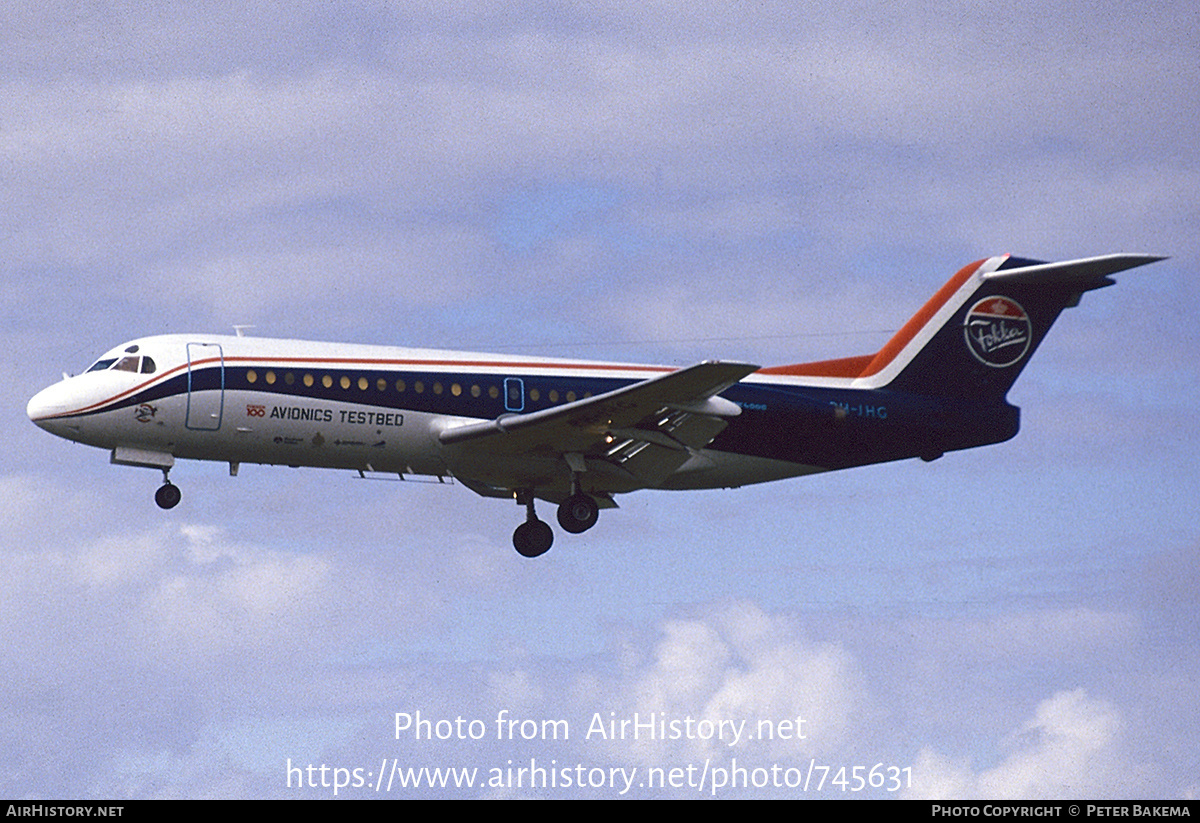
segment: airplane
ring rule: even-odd
[[[518,553],[535,558],[550,549],[554,531],[534,513],[536,498],[557,505],[557,522],[568,533],[582,533],[596,525],[600,510],[617,507],[615,496],[646,488],[683,490],[733,487],[913,457],[931,461],[948,452],[1003,442],[1018,434],[1020,412],[1005,397],[1061,310],[1076,305],[1082,293],[1114,284],[1111,275],[1165,258],[1147,255],[1115,254],[1058,263],[1002,255],[979,260],[960,269],[881,349],[874,354],[765,368],[744,362],[706,361],[685,368],[509,355],[200,334],[149,336],[111,348],[86,370],[38,392],[28,403],[27,414],[36,425],[56,436],[108,450],[112,464],[160,469],[164,479],[154,498],[166,510],[182,499],[169,474],[179,458],[227,462],[234,476],[242,463],[332,468],[460,483],[481,496],[515,500],[526,516],[512,535]]]

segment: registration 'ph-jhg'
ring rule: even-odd
[[[843,417],[853,415],[859,417],[877,419],[887,419],[887,407],[864,404],[856,404],[840,403],[836,401],[831,401],[830,405],[834,407],[835,413],[838,417]]]

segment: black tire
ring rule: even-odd
[[[162,509],[167,510],[175,507],[181,500],[181,492],[178,487],[173,484],[168,482],[161,486],[155,493],[155,502]]]
[[[593,498],[583,493],[579,493],[568,498],[559,506],[557,513],[558,520],[561,526],[565,531],[576,534],[586,531],[595,525],[598,519],[599,507]]]
[[[537,519],[524,522],[513,532],[513,544],[518,553],[525,557],[532,558],[537,557],[548,551],[553,542],[553,532],[547,523]]]

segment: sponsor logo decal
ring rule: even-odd
[[[977,301],[967,313],[964,323],[964,334],[967,346],[976,359],[988,366],[999,368],[1011,366],[1020,361],[1028,351],[1032,340],[1032,326],[1028,314],[1017,302],[1009,298],[997,295]]]
[[[141,404],[134,408],[134,415],[136,420],[141,423],[146,423],[151,421],[156,415],[157,408],[150,404]]]

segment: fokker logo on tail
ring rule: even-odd
[[[999,296],[993,296],[981,300],[974,304],[968,312],[964,322],[964,336],[969,350],[979,361],[991,367],[1002,368],[1013,365],[1021,360],[1028,351],[1032,337],[1032,326],[1028,315],[1020,304],[1010,298]]]

